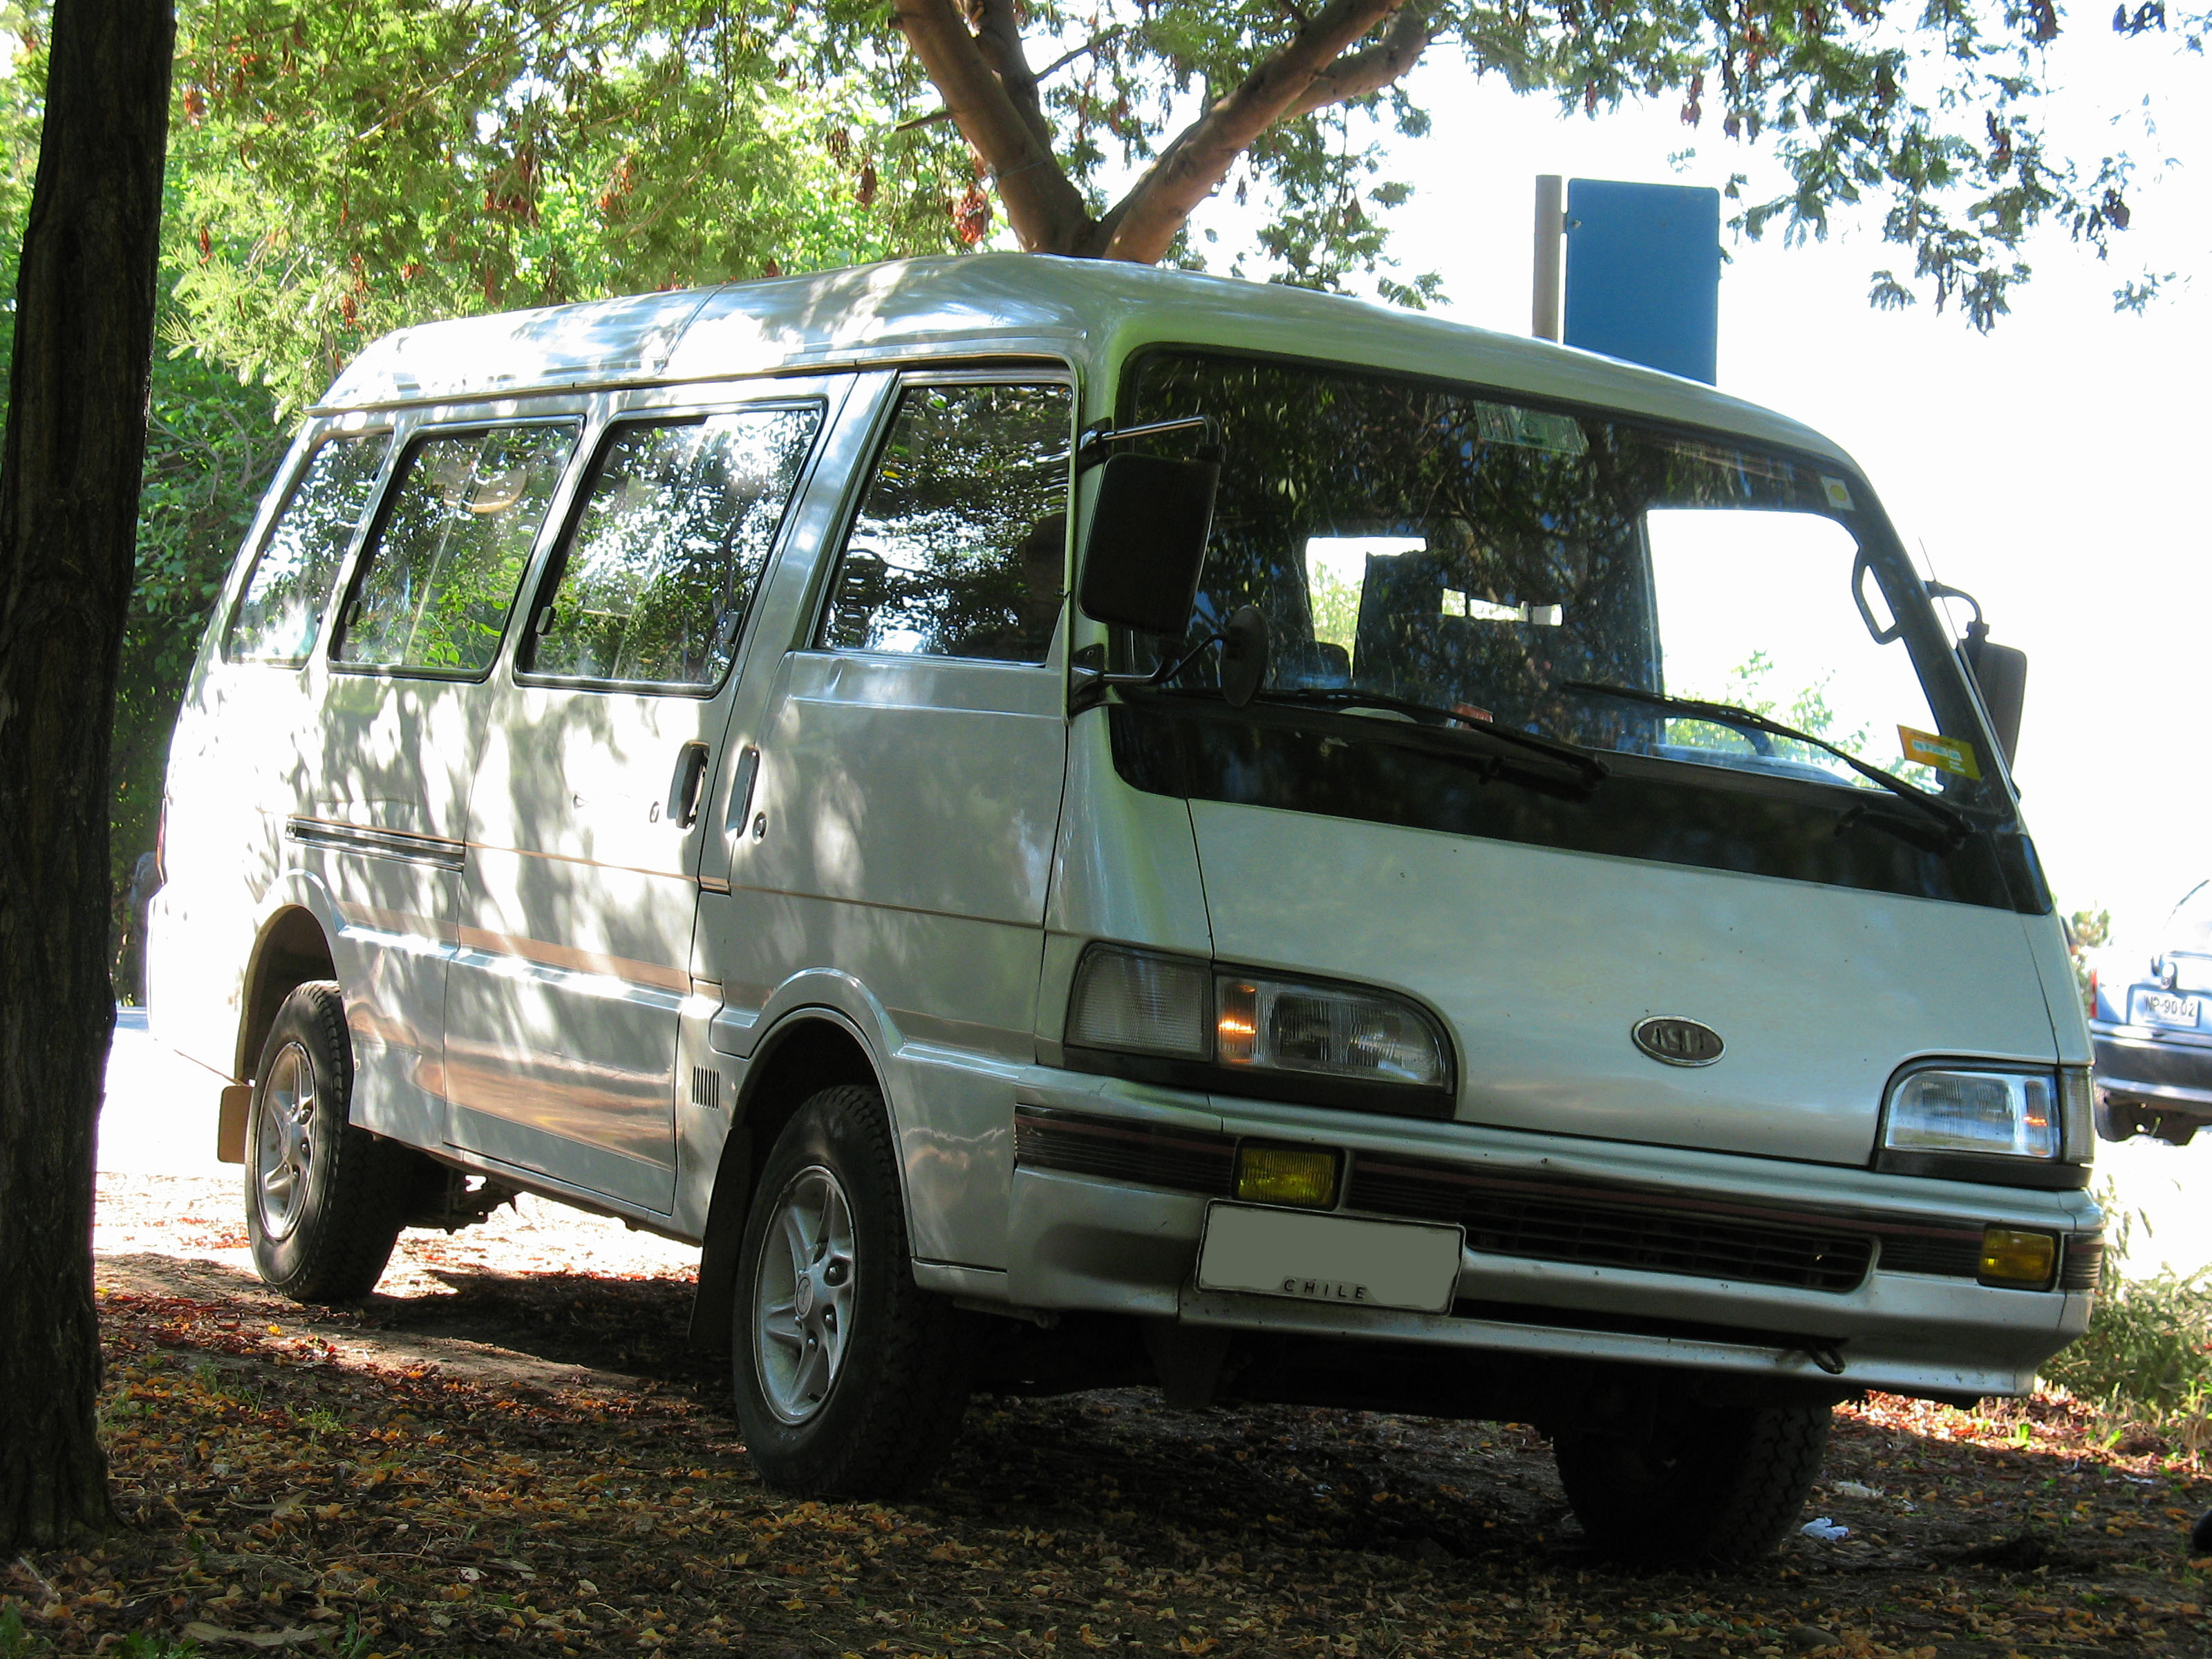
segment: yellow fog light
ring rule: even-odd
[[[1979,1279],[1984,1285],[2041,1290],[2051,1285],[2057,1262],[2057,1245],[2056,1237],[2050,1234],[1993,1226],[1985,1229],[1980,1260]]]
[[[1235,1193],[1238,1199],[1254,1202],[1321,1208],[1332,1207],[1335,1198],[1339,1158],[1334,1150],[1247,1142],[1239,1147]]]

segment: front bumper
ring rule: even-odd
[[[2085,1194],[1990,1187],[1653,1146],[1594,1141],[1190,1094],[1120,1080],[1064,1073],[1065,1084],[1020,1085],[1006,1295],[1017,1306],[1162,1316],[1191,1325],[1790,1377],[1923,1395],[2015,1395],[2028,1391],[2039,1365],[2086,1328],[2101,1252],[2100,1213]],[[1452,1195],[1468,1232],[1451,1311],[1425,1314],[1198,1289],[1194,1265],[1209,1200],[1221,1193],[1222,1147],[1246,1136],[1334,1146],[1352,1154],[1345,1209],[1364,1215],[1443,1219],[1440,1195]],[[2050,1231],[2063,1241],[2058,1285],[2042,1291],[1984,1287],[1976,1280],[1981,1229],[1991,1224]]]
[[[2115,1098],[2157,1103],[2212,1115],[2212,1045],[2185,1037],[2159,1034],[2150,1027],[2112,1025],[2094,1021],[2091,1025],[2096,1081],[2100,1091]]]

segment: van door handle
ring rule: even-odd
[[[679,828],[689,829],[696,820],[700,793],[705,778],[709,752],[708,744],[696,740],[684,744],[680,750],[666,805],[667,818]]]
[[[725,833],[733,836],[742,833],[750,815],[759,770],[760,753],[756,747],[747,746],[742,751],[726,816]]]

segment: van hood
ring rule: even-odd
[[[1873,1155],[1885,1085],[1904,1062],[1939,1054],[2051,1065],[2057,1045],[2024,917],[2010,910],[1194,799],[1190,803],[1217,961],[1366,982],[1409,994],[1443,1017],[1456,1047],[1460,1121],[1512,1128],[1839,1164],[1864,1164]],[[1657,1062],[1635,1046],[1632,1029],[1655,1016],[1694,1020],[1719,1033],[1726,1047],[1718,1061],[1694,1068]]]

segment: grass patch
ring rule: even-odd
[[[2118,1277],[2134,1228],[2142,1218],[2119,1206],[2107,1186],[2097,1194],[2111,1221],[2107,1286],[2100,1292],[2085,1335],[2044,1365],[2043,1376],[2116,1424],[2134,1423],[2177,1431],[2194,1448],[2212,1437],[2204,1432],[2208,1409],[2212,1409],[2212,1291],[2203,1272],[2183,1275],[2164,1268],[2143,1279]]]

